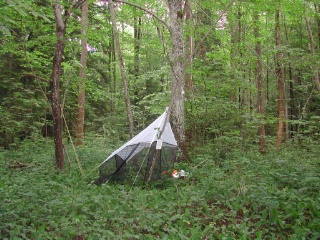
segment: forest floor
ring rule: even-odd
[[[82,176],[70,145],[68,149],[70,163],[66,159],[66,170],[62,173],[54,167],[54,152],[51,140],[26,141],[18,150],[0,150],[0,239],[175,239],[320,239],[320,164],[319,147],[309,149],[292,146],[278,152],[269,150],[267,154],[261,155],[255,150],[243,150],[239,149],[230,151],[222,157],[209,150],[199,149],[192,153],[193,164],[177,164],[174,168],[186,170],[190,174],[184,179],[168,179],[157,184],[147,185],[131,185],[116,183],[108,183],[98,186],[91,184],[98,175],[97,166],[102,162],[115,146],[100,139],[90,141],[90,145],[76,149],[83,171]]]

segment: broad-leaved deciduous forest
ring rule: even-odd
[[[320,0],[223,0],[217,1],[201,0],[4,0],[0,4],[0,230],[0,239],[296,239],[320,239],[320,78]],[[179,148],[174,168],[189,173],[183,179],[165,178],[158,181],[144,182],[109,181],[99,186],[93,183],[99,175],[99,166],[111,152],[135,136],[158,117],[169,106],[171,126]]]

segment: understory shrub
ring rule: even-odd
[[[320,161],[317,151],[308,151],[297,147],[285,149],[279,152],[273,151],[261,156],[256,150],[231,150],[222,157],[208,147],[201,152],[200,149],[194,151],[192,164],[179,163],[175,165],[175,169],[182,169],[189,173],[185,179],[167,179],[161,183],[128,185],[119,183],[108,183],[98,186],[91,183],[98,175],[97,167],[113,149],[107,142],[97,139],[89,142],[86,146],[77,148],[75,156],[71,147],[67,146],[70,164],[64,172],[57,171],[54,165],[54,153],[52,143],[39,141],[16,150],[4,151],[0,152],[0,172],[1,176],[0,187],[0,235],[2,239],[173,239],[320,239],[320,196],[319,192],[320,182]],[[82,167],[82,175],[76,160],[77,155]]]

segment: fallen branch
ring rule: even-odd
[[[16,163],[9,166],[10,170],[11,169],[23,168],[33,166],[31,164],[27,164],[19,162],[16,162]]]

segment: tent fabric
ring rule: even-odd
[[[114,157],[121,160],[126,162],[133,158],[137,154],[142,150],[151,146],[153,142],[161,139],[163,148],[164,147],[177,148],[177,144],[169,122],[167,117],[168,111],[168,107],[165,112],[160,116],[146,128],[137,135],[122,146],[113,152],[102,164],[103,164]]]

